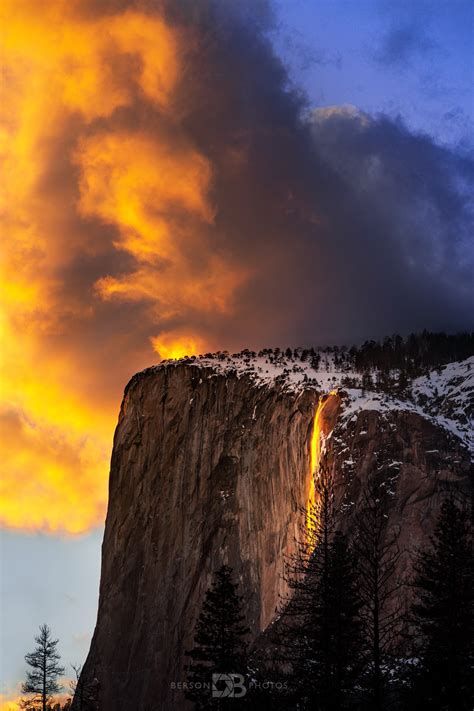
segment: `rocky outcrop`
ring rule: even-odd
[[[215,569],[224,562],[232,566],[246,593],[246,611],[249,624],[256,634],[270,623],[281,595],[286,592],[283,576],[284,557],[292,552],[309,483],[309,443],[317,395],[311,390],[296,394],[253,384],[247,377],[217,374],[210,369],[182,365],[165,367],[143,374],[129,385],[124,399],[115,436],[110,476],[109,503],[104,540],[98,620],[84,674],[99,680],[101,709],[178,709],[183,695],[177,700],[169,685],[183,680],[183,651],[190,647],[196,612]]]
[[[184,681],[184,651],[190,648],[196,616],[214,570],[224,563],[231,565],[245,595],[245,611],[254,639],[272,622],[281,597],[287,593],[283,574],[285,558],[294,552],[304,509],[308,501],[311,466],[311,440],[319,396],[328,396],[306,378],[294,387],[279,376],[257,378],[245,369],[222,369],[204,360],[164,364],[135,376],[126,389],[114,441],[110,478],[109,503],[104,539],[98,621],[83,674],[97,682],[100,709],[105,711],[154,710],[177,711],[186,707],[182,692],[171,689],[173,683]],[[399,531],[401,546],[422,545],[431,531],[442,499],[451,488],[469,491],[470,455],[461,440],[418,412],[354,405],[354,396],[340,390],[328,398],[318,424],[326,444],[322,451],[336,471],[336,488],[341,507],[341,525],[349,527],[359,508],[364,484],[370,474],[383,468],[390,491],[389,525]]]
[[[398,564],[398,579],[409,578],[412,574],[410,553],[427,544],[435,526],[443,500],[449,495],[465,501],[472,495],[473,477],[471,458],[468,448],[460,440],[445,429],[416,413],[405,411],[382,412],[363,410],[349,420],[340,422],[333,431],[330,454],[336,476],[336,494],[340,509],[340,524],[342,529],[349,530],[363,505],[364,486],[376,474],[386,490],[387,527],[396,537],[402,555]]]

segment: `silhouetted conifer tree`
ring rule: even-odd
[[[59,664],[60,656],[57,651],[58,640],[52,639],[50,628],[45,624],[40,627],[39,635],[35,636],[36,647],[33,652],[26,654],[25,659],[32,671],[27,671],[26,680],[22,686],[22,693],[29,697],[22,700],[21,705],[23,709],[35,709],[40,708],[45,711],[52,701],[52,696],[58,693],[61,687],[57,679],[65,672],[64,668]]]
[[[187,668],[187,682],[194,687],[187,690],[186,697],[195,702],[195,709],[221,708],[228,707],[229,698],[213,698],[210,688],[202,688],[211,684],[213,674],[239,674],[245,677],[247,670],[247,650],[246,637],[249,631],[245,625],[242,610],[242,597],[237,594],[237,585],[232,582],[232,569],[224,564],[215,574],[215,578],[211,587],[206,593],[201,612],[197,621],[193,649],[185,653],[192,659]],[[238,698],[231,698],[232,708],[238,709],[243,706],[245,700]],[[240,689],[236,695],[240,697]]]
[[[304,708],[316,701],[317,679],[321,662],[316,656],[316,650],[327,650],[330,643],[325,615],[328,599],[328,562],[330,543],[334,528],[334,503],[332,475],[326,468],[322,468],[315,484],[316,502],[303,512],[305,517],[297,552],[288,565],[288,584],[293,594],[282,614],[280,647],[285,650],[284,657],[292,666],[287,679],[292,695],[292,703]]]
[[[361,622],[359,617],[360,603],[353,553],[346,538],[342,533],[334,531],[335,519],[333,480],[327,469],[322,468],[316,483],[316,504],[306,519],[304,538],[296,559],[290,566],[289,584],[294,594],[283,614],[283,634],[282,647],[289,652],[287,657],[291,662],[291,671],[287,680],[292,696],[292,708],[309,709],[340,709],[349,708],[354,698],[353,690],[362,668]]]
[[[327,591],[328,602],[326,610],[329,642],[326,662],[322,667],[328,673],[321,677],[321,688],[320,705],[321,709],[343,709],[351,707],[356,699],[354,691],[359,681],[363,668],[363,654],[362,627],[360,615],[361,601],[359,593],[359,583],[354,551],[350,545],[346,536],[337,531],[331,544],[328,557],[329,568],[328,572]]]
[[[367,659],[366,682],[367,700],[363,707],[377,711],[386,707],[388,682],[402,617],[400,594],[402,582],[395,577],[396,565],[400,555],[396,536],[387,530],[387,519],[388,499],[383,483],[372,480],[367,486],[363,494],[363,506],[356,523],[353,542],[356,563],[358,568],[359,590],[362,601],[361,614]]]
[[[409,704],[410,708],[449,711],[467,711],[474,709],[474,574],[471,524],[467,510],[458,507],[450,497],[444,502],[438,523],[431,541],[431,549],[421,553],[416,569],[415,589],[416,595],[412,610],[417,633],[416,638],[422,642],[418,654],[419,660],[414,677],[412,698]]]

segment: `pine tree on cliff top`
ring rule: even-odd
[[[415,590],[417,594],[412,610],[421,645],[418,667],[414,683],[412,709],[422,707],[426,709],[442,709],[446,711],[462,711],[474,708],[474,577],[472,534],[468,512],[458,507],[452,499],[447,499],[443,504],[437,526],[431,540],[432,549],[422,553],[416,568]]]
[[[26,654],[25,659],[32,671],[27,671],[26,680],[22,686],[22,693],[28,697],[21,701],[21,707],[25,709],[35,709],[39,708],[45,711],[52,700],[53,696],[59,692],[61,688],[58,679],[66,670],[59,664],[60,656],[57,651],[58,640],[52,639],[49,627],[45,624],[40,627],[40,633],[34,638],[37,645],[33,652]]]
[[[224,564],[216,573],[211,587],[206,593],[201,612],[196,625],[193,649],[185,654],[192,660],[187,667],[187,682],[194,687],[187,690],[186,697],[194,702],[196,709],[218,708],[228,704],[228,699],[213,698],[210,688],[194,688],[199,685],[211,685],[213,674],[238,674],[245,676],[247,669],[247,650],[246,637],[249,631],[244,622],[245,618],[242,612],[242,597],[237,594],[237,586],[232,580],[232,569]],[[237,698],[233,698],[233,708],[237,709],[240,705]]]

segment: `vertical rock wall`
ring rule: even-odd
[[[207,365],[182,363],[159,366],[136,376],[127,387],[115,436],[110,477],[109,505],[104,540],[98,620],[84,672],[86,679],[96,681],[101,711],[178,711],[187,707],[182,693],[172,690],[171,683],[184,681],[184,651],[191,647],[195,620],[213,572],[223,563],[231,565],[245,595],[246,617],[255,638],[272,622],[281,596],[287,593],[283,575],[285,558],[294,552],[310,491],[311,439],[316,424],[327,446],[318,452],[335,472],[336,498],[340,507],[340,527],[350,532],[363,506],[363,490],[371,475],[381,475],[388,488],[387,528],[396,531],[403,552],[427,544],[444,497],[453,491],[466,498],[472,493],[472,467],[469,452],[460,439],[420,414],[404,410],[398,402],[392,410],[363,409],[345,414],[345,393],[325,395],[324,407],[317,408],[319,398],[313,387],[285,388],[276,380],[270,384]],[[399,577],[410,576],[410,558],[404,553],[399,562]]]
[[[269,624],[285,588],[283,569],[285,556],[292,553],[307,495],[309,476],[309,445],[317,396],[312,390],[297,394],[254,384],[249,378],[217,374],[210,369],[182,364],[150,370],[132,380],[124,399],[115,436],[110,478],[109,503],[104,540],[98,620],[84,674],[99,681],[101,709],[109,710],[179,709],[182,702],[170,689],[171,682],[183,681],[183,650],[190,648],[195,619],[213,571],[224,562],[232,566],[246,594],[248,625],[258,633]]]

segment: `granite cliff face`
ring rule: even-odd
[[[248,619],[251,627],[261,631],[270,622],[284,587],[282,576],[284,554],[292,552],[299,519],[299,507],[305,503],[309,478],[308,450],[316,398],[315,392],[290,393],[253,385],[248,378],[214,373],[205,368],[181,365],[150,371],[130,384],[125,396],[115,437],[110,479],[110,499],[104,540],[98,624],[87,665],[100,682],[102,708],[131,709],[136,702],[139,709],[177,708],[169,682],[183,680],[182,653],[190,645],[196,610],[214,570],[223,562],[231,564],[248,595]]]
[[[463,442],[438,425],[413,412],[399,411],[384,414],[374,411],[363,410],[348,423],[338,424],[333,433],[334,445],[330,455],[333,459],[336,476],[336,490],[341,509],[340,518],[341,529],[348,530],[361,507],[364,485],[376,472],[382,472],[387,496],[388,527],[396,534],[400,550],[408,553],[427,544],[435,525],[444,498],[450,494],[468,499],[472,494],[473,478],[470,452]],[[399,564],[399,578],[409,577],[411,570],[409,555],[403,554]]]
[[[127,386],[115,435],[110,477],[109,503],[104,540],[98,620],[84,674],[97,685],[100,710],[186,709],[183,693],[171,689],[172,682],[184,681],[184,650],[190,649],[195,619],[213,571],[225,562],[232,566],[245,594],[247,620],[255,638],[271,623],[286,587],[283,577],[284,559],[294,551],[304,508],[310,495],[311,468],[314,463],[313,433],[317,428],[318,458],[325,457],[334,466],[342,526],[349,527],[357,511],[365,481],[371,473],[384,468],[389,489],[389,525],[399,531],[402,548],[422,545],[430,534],[442,499],[451,488],[470,492],[469,415],[470,363],[456,369],[457,405],[450,419],[422,408],[414,399],[404,402],[382,395],[341,387],[342,377],[326,362],[319,371],[284,360],[276,364],[244,354],[237,358],[204,358],[165,363],[136,375]],[[427,390],[420,378],[417,391]],[[317,408],[321,396],[326,406]]]

